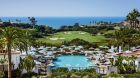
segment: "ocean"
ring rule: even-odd
[[[96,21],[97,22],[101,21],[108,22],[117,23],[121,22],[125,20],[125,17],[35,17],[37,21],[37,24],[40,25],[45,25],[50,26],[57,29],[64,25],[74,25],[75,23],[84,24],[88,24],[92,23]],[[28,17],[0,17],[1,20],[2,18],[2,21],[9,21],[9,20],[13,22],[16,22],[16,19],[20,20],[20,22],[27,23],[29,23]]]

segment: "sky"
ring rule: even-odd
[[[1,17],[8,16],[14,17],[23,16],[31,16],[48,17],[73,17],[77,16],[82,17],[92,16],[97,17],[102,16],[109,17],[120,16],[118,17],[126,16],[131,10],[135,8],[139,10],[140,12],[140,0],[0,0],[0,15]]]

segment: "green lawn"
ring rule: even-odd
[[[108,31],[107,31],[103,34],[111,34],[115,33],[116,30],[110,30]]]
[[[37,40],[39,41],[47,43],[54,44],[55,45],[56,44],[60,44],[64,41],[70,41],[77,38],[82,39],[89,42],[105,42],[106,38],[103,36],[93,36],[89,33],[81,31],[69,31],[65,32],[59,32],[54,34],[54,35],[46,37],[47,38],[41,38]]]

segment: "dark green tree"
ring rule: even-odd
[[[138,21],[137,17],[140,17],[140,12],[136,9],[132,9],[134,10],[130,12],[127,16],[127,21],[129,21],[131,27],[137,28],[135,27],[139,26],[137,24],[139,23],[139,19]]]
[[[32,26],[34,29],[37,22],[35,18],[36,17],[28,17],[29,20],[31,25],[32,25]]]

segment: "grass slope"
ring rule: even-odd
[[[56,45],[58,44],[59,45],[64,41],[70,41],[77,38],[82,39],[89,42],[105,42],[106,38],[103,36],[93,36],[89,33],[81,31],[69,31],[65,32],[59,32],[54,34],[54,35],[46,37],[47,38],[41,38],[37,40],[39,41],[51,44]]]

